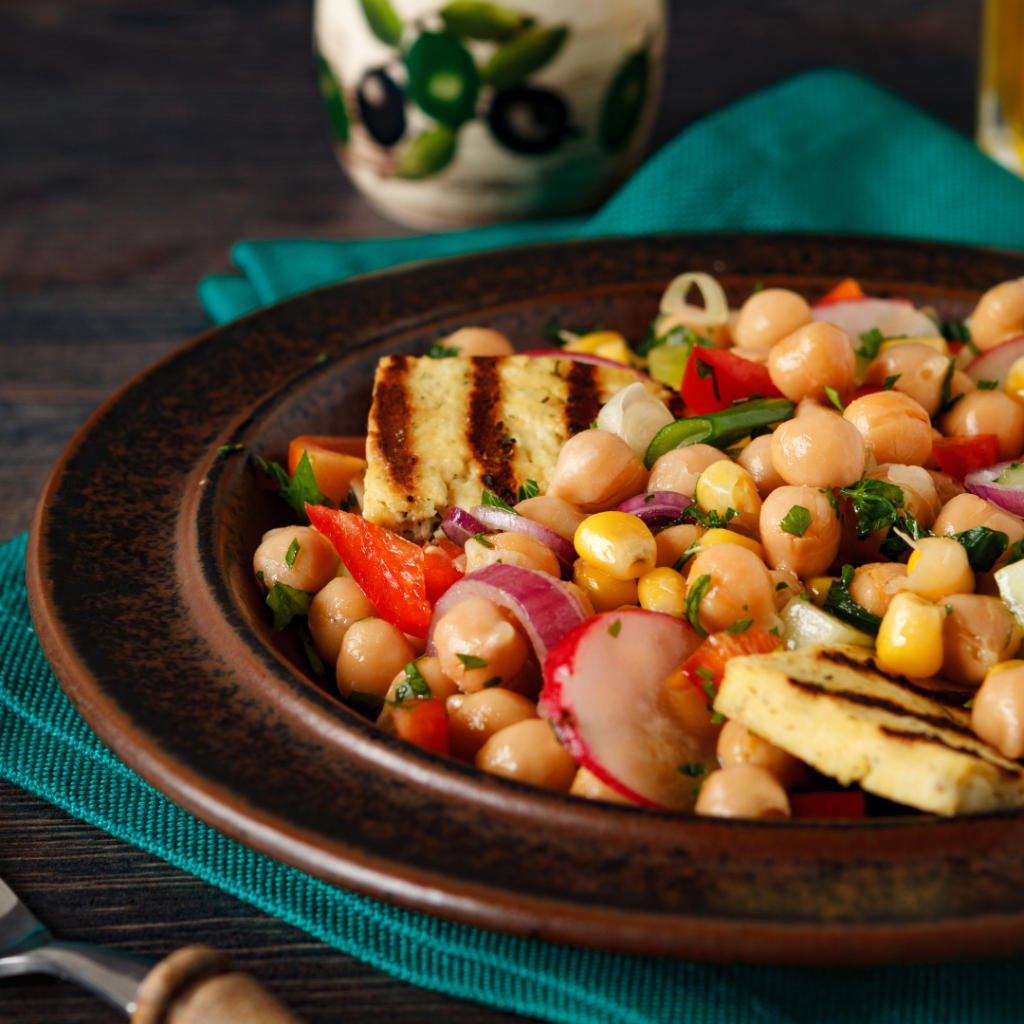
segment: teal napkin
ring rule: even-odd
[[[662,1024],[1002,1024],[1018,1021],[1020,959],[940,966],[862,970],[802,970],[704,965],[606,954],[501,936],[396,909],[327,885],[240,846],[183,812],[121,764],[77,716],[48,669],[29,622],[23,572],[25,536],[0,546],[0,774],[78,816],[406,981],[510,1011],[559,1022]],[[455,234],[344,243],[297,241],[239,243],[233,257],[245,276],[209,278],[199,288],[211,317],[222,323],[269,302],[356,274],[414,260],[558,238],[677,231],[823,231],[881,235],[1024,248],[1024,185],[978,153],[969,140],[871,83],[843,71],[809,73],[764,91],[692,126],[652,159],[622,190],[591,218],[514,224]]]
[[[516,223],[457,233],[358,241],[242,241],[233,248],[233,260],[245,276],[210,277],[199,285],[200,300],[214,321],[223,323],[263,305],[358,274],[417,260],[570,237],[594,237],[675,232],[822,232],[895,237],[1024,249],[1024,188],[1019,180],[980,153],[969,139],[883,88],[851,72],[826,70],[805,73],[736,103],[690,126],[651,159],[592,217]]]

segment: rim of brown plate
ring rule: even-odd
[[[962,819],[882,818],[859,823],[717,821],[594,803],[527,787],[418,750],[376,730],[297,668],[295,642],[270,630],[246,565],[254,537],[280,514],[240,460],[217,460],[218,446],[241,441],[273,456],[292,433],[357,433],[375,361],[383,351],[422,352],[439,331],[479,321],[533,337],[548,314],[603,314],[610,325],[637,330],[664,284],[681,269],[710,270],[739,295],[758,279],[821,294],[839,277],[858,276],[877,294],[907,293],[960,316],[985,287],[1024,274],[1024,255],[934,244],[833,237],[724,235],[613,239],[553,243],[415,264],[357,278],[288,300],[197,337],[140,374],[99,409],[76,435],[52,471],[32,521],[27,564],[31,610],[43,649],[66,693],[91,727],[131,768],[186,809],[232,838],[327,881],[415,910],[511,934],[629,953],[773,964],[862,964],[992,955],[1024,950],[1024,813],[1002,813]]]

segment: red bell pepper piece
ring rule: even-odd
[[[858,282],[852,278],[845,278],[816,303],[817,306],[863,298],[864,294]]]
[[[794,793],[790,795],[790,802],[792,818],[854,819],[866,817],[866,803],[864,793],[855,789],[854,791],[826,791]]]
[[[455,583],[462,579],[464,572],[454,563],[454,558],[464,553],[461,549],[446,540],[442,543],[427,542],[424,546],[424,571],[426,595],[428,602],[432,605]],[[455,555],[449,552],[449,548],[454,549]]]
[[[407,701],[393,709],[392,719],[396,733],[399,737],[424,749],[445,755],[449,753],[448,719],[443,702],[434,698]]]
[[[990,466],[999,461],[999,442],[996,434],[984,434],[967,437],[956,437],[934,438],[933,443],[933,455],[940,469],[961,480],[970,472]]]
[[[860,398],[870,394],[879,393],[884,389],[880,386],[874,384],[862,383],[846,395],[844,402],[847,405]]]
[[[753,397],[774,398],[783,397],[772,382],[767,368],[725,350],[695,347],[687,362],[681,388],[682,397],[695,414],[702,415],[720,411],[734,401]]]
[[[716,689],[722,680],[727,662],[733,657],[751,654],[770,653],[780,648],[781,642],[779,637],[764,630],[749,629],[743,633],[731,634],[722,631],[710,634],[683,665],[681,672],[694,685],[703,688],[704,683],[711,682]]]
[[[420,546],[368,521],[359,515],[306,503],[306,510],[313,526],[331,540],[342,561],[356,582],[383,618],[408,634],[422,638],[426,636],[431,616],[431,607],[427,594],[424,550]]]

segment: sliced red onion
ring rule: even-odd
[[[441,528],[450,541],[460,546],[464,546],[467,540],[478,534],[490,532],[485,524],[476,519],[471,513],[457,506],[452,506],[448,511]]]
[[[618,369],[632,370],[639,379],[653,382],[652,378],[645,373],[625,363],[588,353],[565,351],[561,349],[536,349],[515,353],[533,358],[553,358],[610,367]]]
[[[427,635],[427,654],[436,655],[433,637],[437,622],[454,606],[467,598],[476,596],[487,598],[512,613],[526,634],[541,665],[549,650],[572,628],[587,619],[581,602],[566,586],[547,573],[512,565],[494,563],[474,571],[448,589],[435,605]]]
[[[519,514],[495,507],[479,505],[472,508],[471,515],[486,527],[497,530],[522,533],[530,536],[544,544],[552,550],[563,567],[571,569],[576,558],[576,552],[573,544],[554,531]]]
[[[687,507],[693,504],[693,499],[683,494],[671,491],[645,492],[629,499],[618,506],[616,510],[637,516],[648,526],[654,528],[667,525],[679,519]]]
[[[997,390],[1004,390],[1009,372],[1015,362],[1024,355],[1024,335],[1017,335],[980,354],[967,364],[965,372],[976,383],[982,380],[997,381]]]
[[[1003,471],[1017,460],[1004,462],[969,473],[964,479],[964,483],[968,490],[1014,515],[1024,518],[1024,486],[1016,485],[998,484],[994,482]]]

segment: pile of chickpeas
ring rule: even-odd
[[[701,443],[667,452],[647,471],[642,458],[646,440],[592,428],[564,444],[545,494],[518,503],[516,511],[573,543],[578,556],[569,586],[589,614],[635,606],[684,618],[689,588],[704,575],[710,580],[697,609],[700,625],[709,635],[747,619],[751,630],[781,631],[780,614],[790,600],[811,600],[820,606],[843,564],[856,566],[849,595],[881,620],[875,658],[885,670],[911,677],[943,676],[962,687],[977,687],[971,721],[978,735],[1012,758],[1024,756],[1024,661],[1013,660],[1021,643],[1021,628],[1000,598],[991,572],[974,573],[954,535],[981,525],[1008,535],[1009,546],[1024,539],[1024,521],[965,491],[961,483],[938,470],[932,458],[933,438],[995,434],[1003,461],[1024,451],[1024,397],[1000,390],[981,390],[958,368],[942,393],[952,358],[940,337],[907,340],[884,347],[865,369],[862,382],[879,385],[895,376],[895,386],[850,400],[841,413],[829,400],[826,387],[846,397],[859,385],[854,342],[840,327],[814,319],[806,299],[787,289],[767,288],[752,295],[724,327],[694,326],[737,355],[766,366],[777,389],[797,406],[793,418],[728,452]],[[450,753],[489,772],[585,797],[624,802],[625,798],[575,763],[536,708],[542,673],[520,624],[493,601],[474,596],[454,606],[435,625],[436,656],[424,657],[424,644],[384,620],[342,568],[331,544],[312,528],[295,526],[267,533],[253,560],[267,588],[279,582],[313,594],[307,621],[318,654],[334,668],[341,697],[357,691],[392,699],[411,661],[448,712]],[[789,816],[788,791],[805,777],[802,763],[731,721],[717,734],[717,768],[705,778],[695,804],[697,813],[742,817]],[[904,561],[889,561],[878,552],[888,530],[857,540],[852,505],[837,493],[867,476],[899,487],[908,513],[935,536],[916,542]],[[465,572],[499,561],[562,577],[561,565],[550,548],[525,533],[507,532],[465,542]],[[692,522],[653,532],[636,516],[616,511],[617,505],[644,491],[673,491],[690,497],[704,513],[735,514],[726,527],[709,529]],[[1020,332],[1024,323],[1023,279],[999,285],[983,297],[970,321],[974,342],[983,351]],[[513,346],[495,331],[469,327],[444,340],[465,355],[511,355]],[[794,506],[806,508],[811,523],[799,537],[782,526]],[[295,539],[300,551],[290,567],[284,557]],[[941,415],[943,397],[964,396]]]

